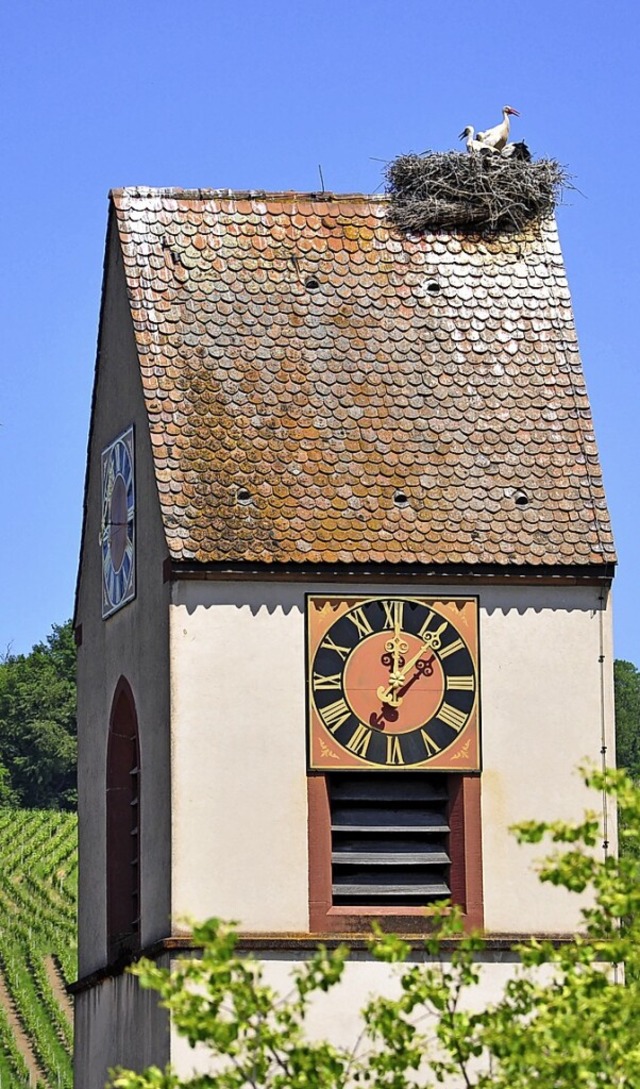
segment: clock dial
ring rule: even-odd
[[[408,597],[341,598],[330,596],[308,595],[310,766],[325,769],[371,767],[392,769],[430,767],[474,771],[479,766],[477,632],[477,600],[472,598],[429,599]]]
[[[102,454],[102,520],[100,540],[102,556],[102,616],[106,618],[135,596],[135,494],[133,428],[129,428],[125,433],[117,438]]]

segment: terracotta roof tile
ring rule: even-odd
[[[324,563],[601,564],[615,557],[560,250],[553,222],[505,239],[482,240],[442,234],[400,237],[387,225],[385,198],[130,189],[112,193],[127,279],[161,505],[170,552],[174,560]]]

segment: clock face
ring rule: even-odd
[[[329,595],[308,595],[308,692],[311,768],[327,770],[371,768],[392,770],[426,768],[466,771],[479,769],[478,676],[478,611],[476,598],[423,598],[396,596],[347,598]]]
[[[131,427],[102,452],[102,516],[100,542],[102,557],[102,617],[106,618],[135,596],[135,500],[133,428]]]

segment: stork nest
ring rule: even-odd
[[[498,153],[464,153],[451,151],[401,155],[386,166],[385,175],[390,201],[389,219],[403,232],[420,233],[426,231],[449,230],[478,234],[492,234],[517,231],[552,214],[559,201],[563,189],[569,187],[570,177],[557,161],[550,159],[528,162],[506,157]]]

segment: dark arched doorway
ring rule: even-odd
[[[107,941],[109,962],[140,950],[140,768],[137,718],[133,694],[127,681],[122,677],[116,687],[110,719],[107,756],[106,813],[107,835]]]

